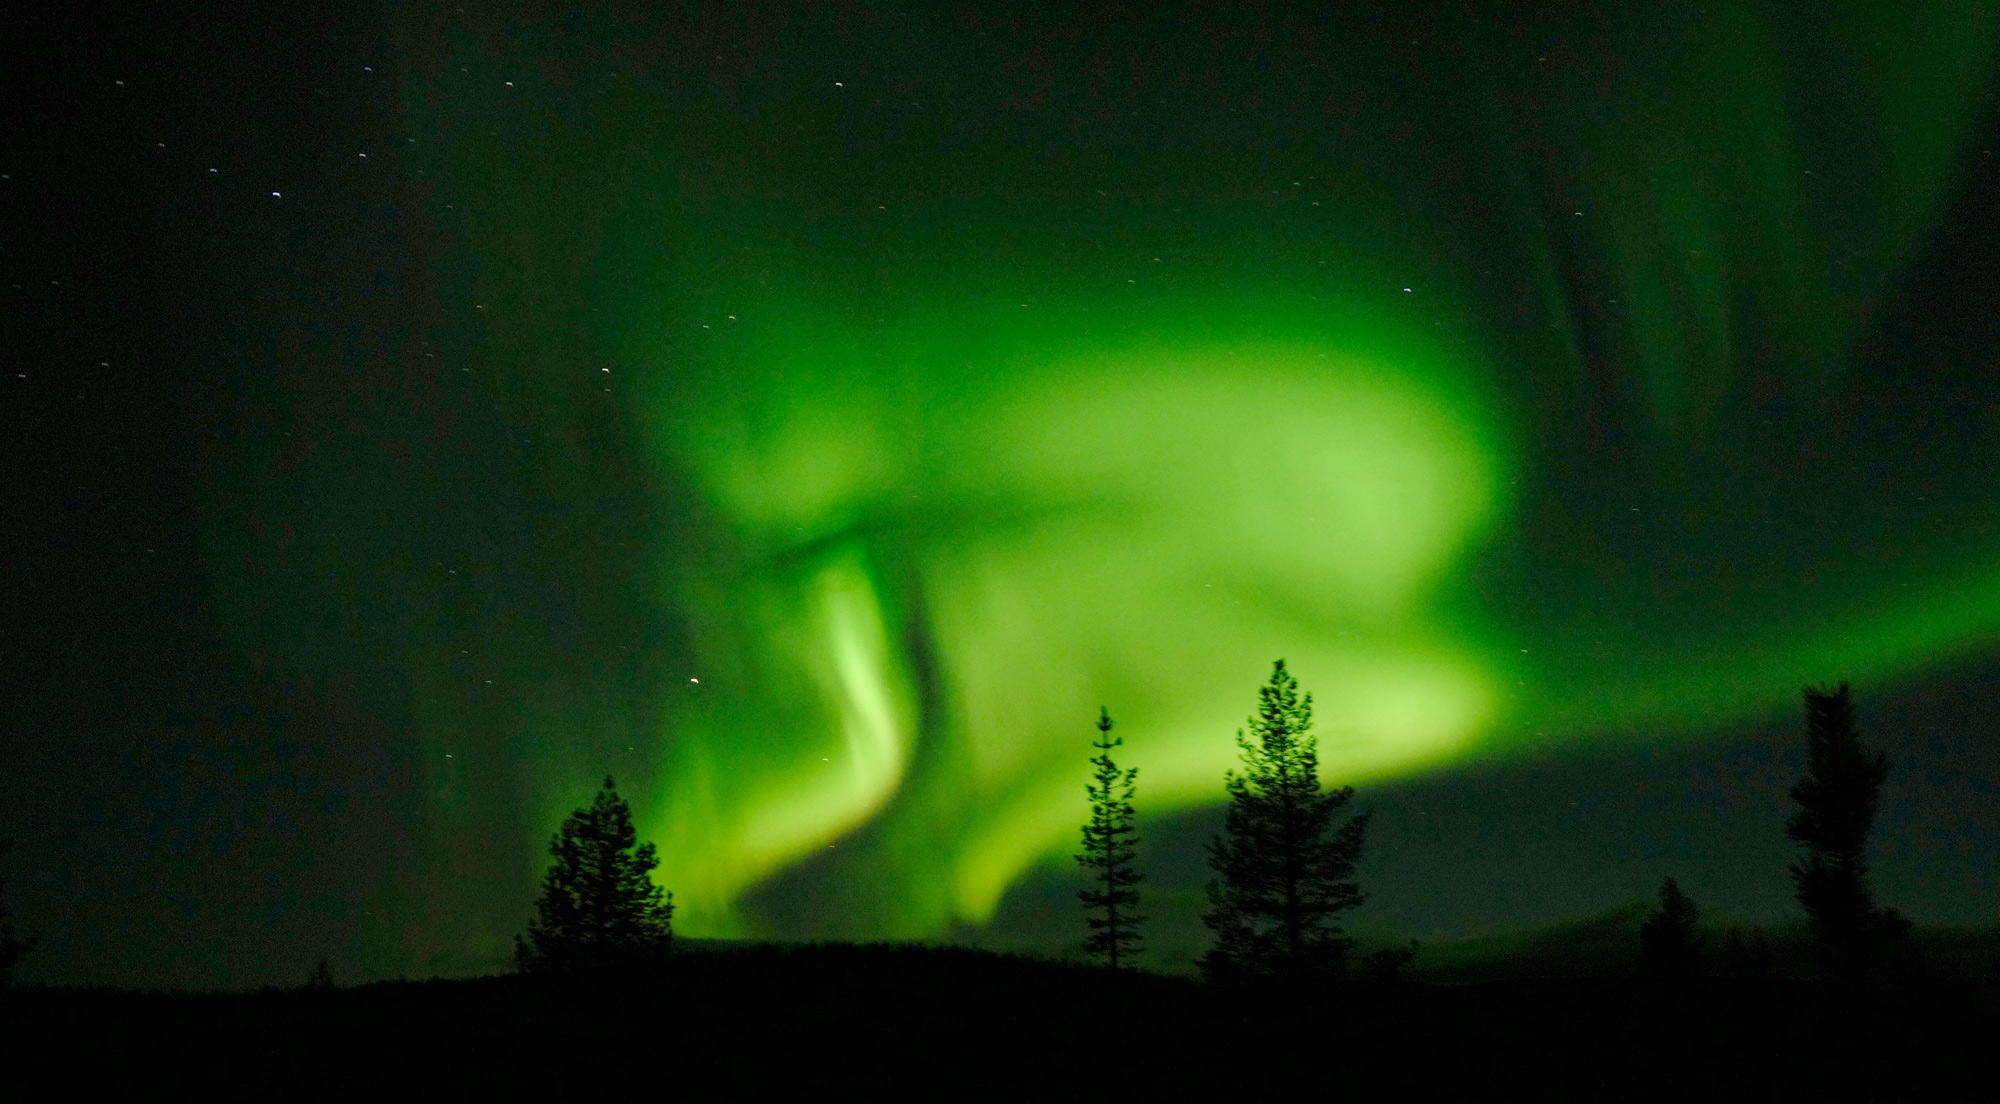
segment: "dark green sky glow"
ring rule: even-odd
[[[238,273],[216,237],[173,278],[194,320],[180,344],[202,611],[232,672],[377,726],[420,782],[397,801],[409,848],[361,911],[396,918],[351,939],[369,971],[439,960],[416,926],[445,914],[467,962],[502,953],[521,920],[545,835],[611,769],[634,804],[688,934],[935,936],[985,925],[1073,848],[1095,711],[1108,705],[1141,776],[1140,808],[1166,836],[1214,801],[1254,688],[1281,655],[1315,697],[1328,780],[1384,789],[1540,757],[1703,745],[1786,713],[1807,681],[1888,689],[1988,654],[1999,622],[2000,363],[1946,239],[1993,176],[1996,3],[1920,5],[1477,5],[1448,15],[1289,7],[1037,20],[840,7],[817,14],[640,6],[404,7],[327,56],[369,58],[374,109],[325,108],[340,167],[283,184],[295,223],[186,216],[264,259]]]

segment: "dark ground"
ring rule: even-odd
[[[1365,1094],[1410,1099],[1706,1099],[1975,1100],[1991,1092],[1990,1044],[2000,1023],[2000,986],[1942,975],[1853,1001],[1816,984],[1782,979],[1713,981],[1680,996],[1618,978],[1521,979],[1454,985],[1345,986],[1294,1015],[1276,998],[1217,992],[1185,978],[1107,974],[1087,968],[963,949],[833,944],[684,951],[657,982],[592,989],[547,985],[516,977],[376,984],[350,989],[191,994],[25,988],[0,996],[6,1077],[29,1092],[7,1098],[574,1099],[590,1096],[749,1099],[1252,1099],[1275,1091],[1336,1098]]]

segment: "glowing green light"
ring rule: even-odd
[[[534,305],[574,282],[605,323],[618,407],[639,448],[666,518],[632,536],[649,585],[622,605],[663,628],[653,653],[685,668],[667,689],[635,676],[642,705],[600,698],[590,634],[543,641],[533,612],[502,623],[519,653],[491,703],[432,657],[463,645],[412,623],[400,632],[428,742],[439,751],[484,740],[518,780],[438,772],[431,805],[449,815],[486,803],[537,843],[603,774],[603,732],[659,753],[650,788],[621,770],[691,935],[755,931],[745,899],[762,882],[841,855],[857,932],[924,936],[988,916],[1012,878],[1068,845],[1079,821],[1091,719],[1112,707],[1149,814],[1215,801],[1251,691],[1282,655],[1316,697],[1329,780],[1364,782],[1509,749],[1521,734],[1650,739],[1790,705],[1801,682],[1905,674],[1964,650],[2000,621],[1986,514],[1949,553],[1878,525],[1851,558],[1908,551],[1895,570],[1843,566],[1781,531],[1820,507],[1769,491],[1768,469],[1798,459],[1745,428],[1742,410],[1776,394],[1802,410],[1849,385],[1856,341],[1928,237],[1956,182],[2000,34],[1992,0],[1929,5],[1624,4],[1590,21],[1526,11],[1519,34],[1487,23],[1425,48],[1438,85],[1348,124],[1382,142],[1306,141],[1321,115],[1293,115],[1298,144],[1133,149],[1163,190],[1094,206],[1079,178],[1043,181],[1045,136],[1026,129],[1020,150],[944,148],[878,119],[852,165],[814,144],[820,125],[734,131],[662,107],[659,84],[607,80],[586,129],[539,99],[532,145],[441,115],[434,77],[411,71],[413,133],[464,133],[450,154],[480,270],[491,374],[474,379],[523,421],[567,423],[583,443],[615,420],[563,390],[570,322]],[[314,656],[336,635],[272,613],[315,585],[351,620],[378,581],[343,557],[218,583],[218,609],[256,647]],[[214,493],[213,513],[307,511],[259,477]],[[1657,538],[1617,536],[1659,504],[1693,519]],[[511,577],[558,594],[593,584],[556,563]],[[1793,558],[1829,573],[1812,587],[1744,566]],[[463,53],[528,50],[535,32],[513,24]],[[1269,158],[1306,164],[1304,173],[1249,185]],[[1526,511],[1548,487],[1556,521],[1536,530]],[[548,467],[597,471],[584,443]],[[1393,87],[1408,74],[1369,72],[1354,87]],[[914,180],[893,213],[872,194]],[[1991,515],[1985,486],[1959,497]]]
[[[1326,761],[1342,778],[1365,778],[1441,761],[1493,717],[1496,698],[1474,652],[1438,618],[1432,587],[1497,514],[1496,458],[1486,417],[1468,401],[1463,369],[1389,325],[1343,329],[1273,294],[1258,318],[1224,304],[1205,311],[1199,326],[1151,312],[1078,348],[1000,319],[924,332],[860,331],[806,305],[772,300],[768,333],[745,321],[747,362],[728,371],[731,394],[710,406],[677,409],[661,438],[671,465],[696,472],[709,507],[731,527],[733,559],[684,563],[679,590],[714,593],[718,656],[744,657],[704,686],[727,703],[677,726],[654,817],[689,930],[740,930],[731,901],[759,879],[874,817],[879,856],[899,890],[881,904],[889,931],[911,935],[988,917],[1009,882],[1072,835],[1084,761],[1076,756],[1075,703],[1116,700],[1136,732],[1130,758],[1147,772],[1143,806],[1156,811],[1211,800],[1258,656],[1285,654],[1314,681],[1330,725]],[[797,707],[780,723],[758,704],[790,698]],[[931,766],[905,771],[917,744]]]

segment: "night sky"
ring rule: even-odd
[[[1235,733],[1280,655],[1315,697],[1325,776],[1375,811],[1356,931],[1437,940],[1572,918],[1646,896],[1669,873],[1724,920],[1792,921],[1782,822],[1802,760],[1801,687],[1852,681],[1865,736],[1895,760],[1876,837],[1880,897],[1926,924],[1992,924],[2000,901],[2000,4],[1619,3],[1071,6],[1044,18],[987,5],[539,4],[164,6],[145,17],[30,4],[6,14],[0,209],[6,571],[0,652],[0,870],[20,928],[41,938],[23,976],[48,982],[196,986],[295,984],[323,956],[342,980],[499,969],[528,914],[548,832],[610,772],[631,800],[688,936],[959,939],[1060,954],[1082,940],[1072,863],[1097,709],[1108,706],[1140,778],[1158,966],[1185,959]]]

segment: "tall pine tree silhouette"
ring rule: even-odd
[[[1091,806],[1090,819],[1082,826],[1083,850],[1075,859],[1089,871],[1090,885],[1078,893],[1086,909],[1089,934],[1085,942],[1085,952],[1099,957],[1113,970],[1129,968],[1143,941],[1140,927],[1147,918],[1136,911],[1140,898],[1136,887],[1144,876],[1133,867],[1138,839],[1132,801],[1136,791],[1137,768],[1121,771],[1109,753],[1123,741],[1109,735],[1113,722],[1101,706],[1098,737],[1091,745],[1099,754],[1090,760],[1094,768],[1093,781],[1085,787]]]
[[[1831,691],[1808,688],[1804,691],[1808,752],[1807,773],[1789,792],[1800,808],[1787,822],[1787,836],[1806,851],[1787,868],[1820,955],[1823,973],[1830,979],[1858,984],[1876,966],[1884,949],[1907,933],[1908,923],[1896,912],[1876,907],[1865,852],[1876,811],[1878,790],[1890,770],[1886,755],[1864,750],[1855,724],[1849,686],[1844,683]]]
[[[1229,771],[1225,784],[1230,800],[1223,834],[1209,844],[1209,864],[1217,876],[1207,889],[1212,910],[1204,917],[1216,940],[1201,962],[1206,975],[1217,980],[1260,978],[1295,982],[1336,977],[1344,973],[1352,940],[1344,935],[1337,917],[1366,900],[1352,878],[1363,847],[1369,815],[1364,812],[1336,825],[1340,813],[1353,797],[1352,787],[1321,791],[1310,694],[1303,697],[1281,658],[1259,693],[1258,709],[1237,737],[1244,772]]]
[[[553,862],[544,879],[536,917],[529,921],[526,935],[515,939],[517,967],[523,972],[575,974],[627,969],[658,963],[671,949],[672,898],[649,878],[658,861],[654,844],[638,845],[629,807],[618,795],[609,776],[590,807],[571,813],[550,843]]]

